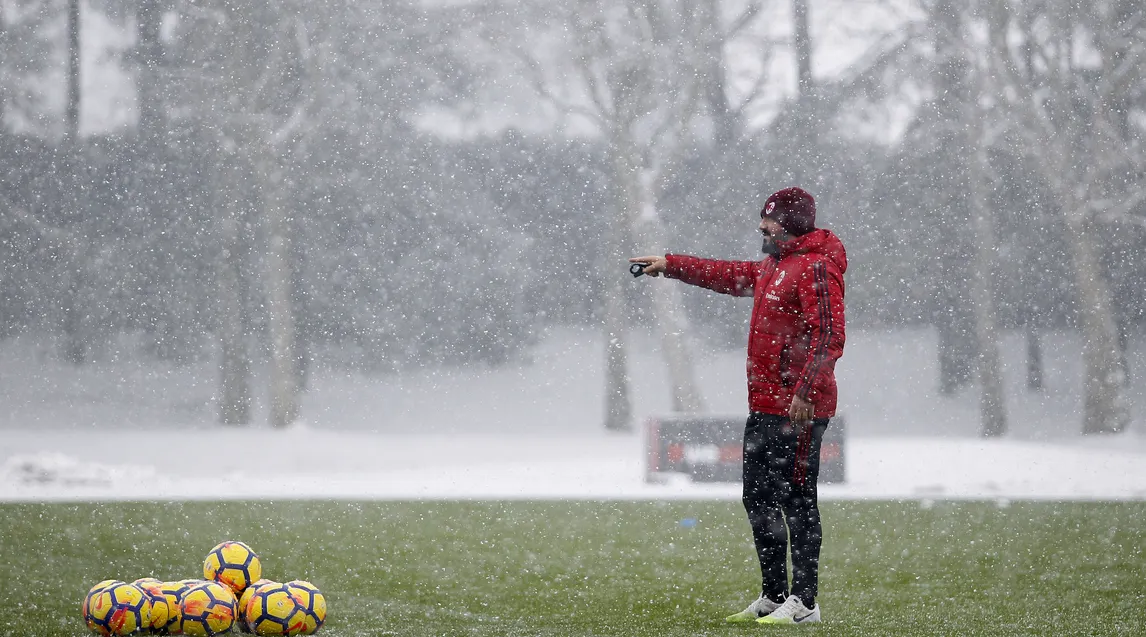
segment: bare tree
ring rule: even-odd
[[[942,94],[940,126],[944,128],[956,151],[953,163],[961,177],[954,182],[960,192],[948,193],[948,198],[968,220],[974,243],[971,256],[969,290],[974,329],[973,338],[976,354],[974,361],[980,396],[980,432],[985,437],[1002,436],[1008,429],[998,347],[997,323],[992,282],[997,271],[995,259],[997,241],[987,192],[990,178],[987,151],[991,143],[989,114],[981,107],[984,102],[978,60],[975,54],[972,16],[951,0],[938,0],[933,7],[932,20],[936,31],[937,93]]]
[[[1140,29],[1146,9],[1139,4],[1110,1],[1082,5],[1068,2],[1048,2],[1043,13],[1033,16],[1023,14],[1015,4],[994,0],[986,4],[991,12],[988,53],[991,66],[985,76],[994,82],[990,93],[1011,108],[1011,133],[1028,152],[1027,158],[1054,192],[1061,218],[1070,236],[1069,247],[1082,335],[1085,369],[1085,395],[1083,433],[1120,432],[1129,424],[1129,412],[1125,397],[1127,377],[1119,350],[1111,287],[1098,259],[1103,217],[1124,214],[1146,199],[1146,183],[1125,181],[1120,175],[1142,174],[1143,165],[1140,147],[1127,143],[1120,110],[1127,75],[1137,73],[1144,60]],[[1129,42],[1112,48],[1101,43]],[[1011,46],[1017,36],[1022,46]]]
[[[161,69],[164,54],[161,36],[163,13],[161,0],[139,0],[136,10],[137,32],[137,40],[134,58],[137,64],[139,115],[138,128],[146,143],[151,143],[163,129],[166,119],[162,91]]]
[[[9,66],[3,58],[0,58],[0,122],[6,121],[9,97],[13,87],[11,86],[12,74],[10,71]],[[5,53],[7,49],[11,38],[9,21],[6,10],[0,9],[0,46]],[[0,129],[0,133],[7,133],[6,130]]]
[[[748,90],[744,99],[734,101],[730,88],[731,74],[727,58],[729,45],[744,34],[754,24],[762,9],[762,0],[751,0],[745,3],[740,11],[729,19],[723,14],[728,5],[717,0],[698,0],[681,7],[686,13],[685,19],[692,27],[698,82],[698,100],[704,105],[711,120],[712,132],[710,141],[714,148],[721,149],[735,143],[744,133],[744,109],[758,97],[766,74],[762,74],[754,88]]]
[[[997,246],[993,213],[988,200],[989,173],[987,152],[989,143],[978,92],[973,89],[963,105],[965,115],[963,121],[967,143],[964,148],[968,179],[968,191],[971,209],[971,224],[976,245],[972,265],[971,297],[975,328],[976,360],[976,373],[979,385],[980,409],[980,432],[983,437],[997,437],[1005,434],[1008,426],[998,342],[998,328],[993,283],[997,270],[996,262]]]
[[[290,180],[286,179],[291,143],[312,126],[310,109],[319,90],[301,86],[311,44],[298,3],[268,3],[219,0],[213,3],[184,7],[193,16],[192,29],[212,22],[216,28],[184,33],[190,57],[199,59],[204,72],[198,75],[208,97],[200,113],[221,133],[220,146],[233,164],[224,168],[223,182],[232,189],[226,195],[219,228],[223,254],[219,266],[220,337],[222,348],[221,418],[224,422],[240,424],[249,420],[249,361],[245,339],[245,315],[243,297],[242,222],[246,198],[258,200],[259,218],[269,240],[262,280],[266,294],[271,357],[269,389],[270,421],[275,428],[289,425],[298,417],[301,386],[297,345],[295,305],[292,301],[293,273]]]
[[[495,27],[484,34],[488,43],[517,59],[536,93],[565,116],[591,122],[607,144],[614,206],[606,240],[603,293],[606,370],[606,428],[620,430],[632,427],[627,362],[628,301],[632,282],[622,265],[638,244],[647,250],[662,247],[664,231],[656,211],[656,194],[663,167],[679,149],[686,129],[698,109],[698,72],[694,38],[698,25],[689,3],[666,0],[579,0],[571,3],[509,4],[511,11],[533,11],[535,32],[506,34]],[[679,297],[667,289],[653,292],[673,392],[674,410],[703,411],[702,397],[694,377],[687,325]],[[530,44],[544,40],[544,50]]]
[[[62,205],[74,211],[76,207],[75,194],[79,179],[80,126],[81,86],[81,17],[79,0],[67,0],[66,43],[67,56],[65,120],[63,143],[64,166],[56,176],[64,182],[62,190],[74,199],[64,201]],[[82,237],[71,236],[68,240],[73,246],[67,252],[73,256],[73,265],[64,284],[63,307],[64,357],[74,364],[82,364],[87,358],[89,316],[83,305],[84,289],[87,285],[84,262],[79,259],[84,249],[79,243],[86,243]]]
[[[689,76],[693,63],[683,39],[689,28],[670,4],[651,2],[594,2],[597,14],[593,21],[584,21],[581,15],[571,17],[580,35],[578,71],[586,86],[595,88],[590,94],[608,141],[613,168],[613,185],[617,206],[609,254],[611,263],[623,264],[635,243],[645,250],[663,246],[663,231],[656,212],[655,187],[663,161],[683,135],[683,127],[695,113],[697,86]],[[673,394],[674,410],[689,412],[703,411],[702,398],[695,379],[682,304],[668,290],[653,290]],[[606,299],[606,334],[609,342],[607,358],[609,404],[606,414],[606,427],[615,429],[628,427],[627,405],[621,405],[624,364],[624,338],[627,276],[620,267],[607,275],[610,289]]]
[[[79,0],[67,0],[67,26],[66,30],[67,42],[67,94],[65,110],[65,142],[73,145],[78,143],[81,94],[80,60],[81,56],[81,23],[80,4]]]
[[[336,0],[316,4],[290,0],[176,0],[180,15],[177,47],[185,63],[178,84],[190,86],[191,97],[204,96],[191,109],[205,127],[218,132],[218,145],[228,165],[221,166],[221,189],[226,205],[221,207],[219,235],[232,261],[220,260],[220,285],[238,285],[238,295],[219,293],[221,298],[242,299],[250,269],[240,257],[243,245],[229,242],[253,236],[261,241],[259,281],[266,309],[270,359],[270,420],[275,427],[288,424],[298,416],[305,375],[305,348],[298,314],[305,295],[299,290],[300,230],[308,227],[297,204],[304,179],[296,170],[322,142],[318,131],[361,141],[372,149],[386,149],[394,136],[412,135],[407,118],[429,94],[453,90],[448,81],[461,81],[448,73],[456,60],[443,56],[436,43],[451,27],[447,24],[428,24],[430,14],[415,0],[388,0],[370,3]],[[237,324],[219,330],[222,339],[235,339],[242,335]],[[245,358],[247,349],[236,341],[223,349]],[[239,321],[241,316],[220,308],[224,320]],[[243,374],[223,374],[223,378],[241,378]],[[249,219],[246,206],[258,210]],[[454,12],[439,9],[444,17]],[[232,223],[240,223],[236,236]]]
[[[808,0],[792,0],[793,30],[793,47],[795,53],[798,91],[800,95],[808,95],[814,87],[812,71],[812,40],[810,34],[808,4]]]
[[[221,422],[228,425],[249,425],[251,414],[251,371],[250,356],[246,338],[248,321],[246,308],[244,242],[242,235],[245,213],[241,199],[237,194],[244,184],[242,166],[236,166],[237,152],[232,148],[230,153],[221,156],[235,162],[220,170],[215,181],[227,192],[222,198],[216,232],[220,242],[220,253],[216,269],[216,332],[220,347],[220,384],[218,400],[219,417]]]
[[[268,233],[269,249],[265,276],[268,301],[269,327],[271,344],[270,419],[272,426],[283,427],[292,424],[299,416],[300,373],[296,347],[297,343],[295,309],[292,302],[293,272],[293,234],[290,221],[289,202],[289,184],[284,174],[285,168],[264,150],[264,160],[259,170],[265,176],[262,186],[264,222]]]

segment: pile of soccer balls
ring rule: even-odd
[[[154,578],[140,578],[131,583],[108,579],[93,587],[83,601],[82,610],[85,622],[92,631],[105,636],[144,633],[171,635],[213,636],[230,631],[236,624],[242,632],[260,635],[312,635],[320,629],[326,619],[326,602],[321,592],[309,582],[297,579],[284,584],[262,578],[262,563],[252,549],[242,542],[225,541],[211,550],[204,562],[202,581],[195,578],[166,583]]]

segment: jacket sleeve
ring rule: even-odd
[[[823,259],[812,262],[809,275],[802,278],[797,287],[801,310],[810,329],[808,357],[804,363],[794,389],[794,394],[815,405],[819,393],[830,388],[834,380],[835,363],[842,354],[845,340],[844,289],[842,274],[837,267]]]
[[[667,265],[664,276],[722,293],[737,296],[749,296],[753,294],[756,279],[760,272],[761,263],[749,261],[728,261],[707,259],[684,255],[665,254]]]

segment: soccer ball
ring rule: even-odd
[[[153,596],[153,613],[152,624],[154,632],[161,635],[176,634],[181,633],[181,623],[182,617],[180,608],[182,597],[194,586],[180,581],[173,582],[161,582],[157,588],[160,597],[156,599],[154,590],[149,590]],[[166,622],[161,625],[154,620],[157,606],[166,606]],[[197,585],[205,582],[199,580],[192,580]]]
[[[150,596],[139,586],[116,580],[106,580],[93,587],[85,598],[82,607],[85,622],[92,631],[105,636],[130,634],[148,628],[150,624]]]
[[[101,632],[93,623],[94,618],[90,608],[95,597],[109,587],[121,583],[117,580],[104,580],[92,587],[85,596],[82,605],[82,614],[86,624],[94,631]]]
[[[237,610],[237,622],[241,632],[248,633],[252,632],[249,624],[247,621],[247,611],[250,601],[257,589],[265,585],[277,585],[280,583],[264,578],[254,582],[244,590],[238,601]]]
[[[234,624],[237,601],[230,588],[217,582],[209,581],[193,587],[184,594],[180,601],[181,627],[183,634],[195,636],[213,636],[230,630]]]
[[[275,636],[286,635],[292,636],[302,634],[306,627],[306,614],[304,609],[299,605],[288,586],[284,584],[270,583],[258,587],[248,601],[245,616],[248,628],[257,635],[271,635]]]
[[[216,581],[227,586],[237,595],[241,594],[251,583],[261,578],[262,570],[260,560],[251,548],[242,542],[234,541],[226,541],[219,544],[210,551],[203,564],[204,579]]]
[[[145,628],[153,632],[166,632],[168,628],[171,614],[171,606],[162,590],[163,583],[155,578],[139,578],[132,583],[144,590],[148,597],[151,609],[149,622]]]
[[[294,580],[287,583],[286,585],[305,615],[303,630],[298,634],[309,635],[316,633],[324,624],[327,613],[327,605],[324,595],[310,582],[302,580]]]

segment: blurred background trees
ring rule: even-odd
[[[313,365],[387,371],[444,364],[504,364],[525,358],[542,329],[559,324],[602,325],[616,340],[613,388],[624,399],[624,334],[631,311],[682,312],[664,324],[665,349],[681,348],[671,376],[677,408],[692,409],[688,346],[742,347],[748,306],[689,288],[656,300],[657,286],[632,286],[620,258],[639,248],[749,260],[758,256],[757,214],[769,191],[799,182],[818,195],[822,225],[839,233],[850,251],[848,306],[850,327],[933,326],[943,393],[980,392],[984,434],[1006,432],[1002,395],[1041,388],[1040,330],[1079,329],[1087,362],[1085,432],[1117,432],[1127,426],[1126,390],[1142,370],[1127,369],[1125,350],[1146,316],[1146,79],[1142,75],[1146,9],[1131,0],[1074,3],[1063,0],[879,0],[860,4],[831,0],[596,0],[560,5],[523,0],[330,2],[12,0],[0,7],[0,336],[32,331],[56,338],[60,358],[82,365],[131,344],[131,355],[180,363],[208,360],[218,363],[220,421],[248,423],[255,378],[266,376],[275,425],[292,422]],[[997,341],[1004,330],[1022,333],[1030,356],[1027,386],[1003,388],[997,368]],[[605,421],[622,429],[628,417],[620,403]],[[121,93],[110,99],[99,87],[122,75]]]

